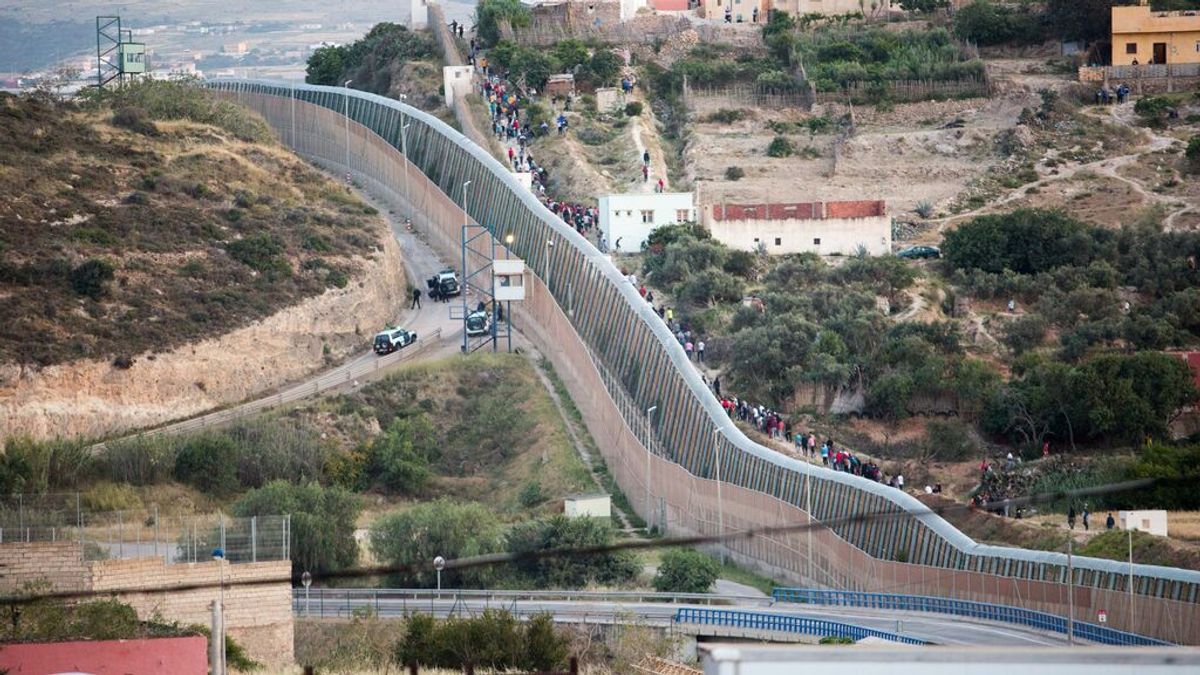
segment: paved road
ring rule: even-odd
[[[734,609],[781,616],[793,616],[832,620],[923,639],[932,643],[946,645],[1053,646],[1066,644],[1064,637],[1009,625],[921,613],[773,604],[767,599],[746,598],[737,606],[723,606],[636,602],[481,599],[429,599],[373,598],[365,596],[348,599],[310,599],[310,616],[347,617],[354,608],[375,608],[381,617],[399,617],[416,611],[442,617],[452,614],[478,614],[488,608],[505,608],[520,618],[547,611],[562,623],[628,623],[634,620],[644,624],[662,626],[670,625],[677,610],[689,607],[705,609]],[[295,610],[298,616],[305,615],[305,604],[301,590],[296,596]]]

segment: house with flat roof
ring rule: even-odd
[[[1185,63],[1200,63],[1200,11],[1193,10],[1179,11],[1152,11],[1147,0],[1142,0],[1141,4],[1132,6],[1115,6],[1111,8],[1112,26],[1112,64],[1116,66]]]

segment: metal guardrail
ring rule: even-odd
[[[225,425],[243,418],[257,414],[269,408],[297,401],[346,384],[401,362],[411,360],[430,346],[440,342],[442,330],[438,327],[427,336],[420,336],[413,347],[403,349],[370,361],[337,368],[313,380],[291,387],[273,395],[183,421],[142,432],[140,436],[166,435],[192,432]]]
[[[779,602],[877,609],[939,613],[1021,625],[1066,635],[1068,631],[1068,619],[1053,614],[1011,606],[928,596],[793,588],[775,588],[772,597]],[[1106,645],[1165,646],[1173,644],[1161,640],[1076,620],[1073,625],[1075,637]]]
[[[710,625],[751,630],[804,634],[825,637],[847,637],[857,641],[869,637],[874,637],[911,645],[926,645],[931,643],[920,639],[845,623],[821,619],[735,610],[696,608],[680,608],[675,614],[673,623],[685,625]]]
[[[622,591],[523,590],[482,590],[460,589],[447,590],[425,589],[365,589],[309,588],[309,600],[334,604],[368,600],[374,604],[380,601],[485,600],[499,602],[532,601],[607,602],[628,603],[640,602],[653,603],[709,605],[745,605],[768,606],[773,602],[771,598],[758,596]],[[293,599],[302,603],[305,598],[305,589],[294,589]]]

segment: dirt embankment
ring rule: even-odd
[[[382,252],[369,259],[360,259],[361,271],[345,288],[329,290],[230,333],[162,353],[137,355],[131,368],[120,369],[107,360],[82,360],[36,370],[11,364],[0,365],[0,440],[24,434],[39,439],[79,436],[98,437],[121,431],[154,425],[251,397],[321,369],[327,361],[361,351],[374,331],[394,317],[407,290],[399,246],[390,234],[381,237]]]

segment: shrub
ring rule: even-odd
[[[1200,170],[1200,135],[1193,135],[1188,141],[1185,152],[1185,156],[1188,162],[1190,172],[1195,173]]]
[[[458,503],[442,499],[420,504],[406,511],[386,514],[372,524],[369,536],[369,546],[375,558],[385,564],[404,570],[393,575],[392,582],[420,588],[433,588],[437,577],[431,561],[439,555],[449,559],[498,552],[503,549],[500,525],[493,511],[477,503]],[[443,584],[452,587],[480,586],[492,579],[493,571],[486,567],[462,570],[447,570],[442,573]]]
[[[1005,329],[1004,342],[1018,356],[1041,345],[1048,327],[1047,321],[1040,315],[1035,314],[1019,318],[1009,323]]]
[[[171,477],[174,469],[176,449],[172,438],[149,436],[135,436],[106,443],[99,452],[98,460],[101,472],[114,482],[145,486],[168,481]]]
[[[739,166],[731,166],[726,168],[724,175],[727,180],[734,181],[739,180],[745,176],[745,171]]]
[[[953,25],[955,35],[961,39],[981,45],[992,45],[1004,43],[1031,44],[1040,40],[1043,34],[1035,17],[1024,11],[985,0],[977,0],[955,12]]]
[[[184,442],[175,458],[174,473],[176,480],[191,485],[204,492],[220,496],[229,495],[238,489],[237,466],[238,449],[232,440],[226,436],[215,434],[207,434],[190,438]]]
[[[543,502],[546,498],[538,481],[533,481],[528,484],[522,490],[518,499],[522,506],[526,508],[532,508]]]
[[[142,502],[136,490],[131,485],[102,482],[93,486],[83,493],[81,497],[83,506],[92,511],[103,512],[131,510],[141,508]]]
[[[926,424],[925,455],[935,461],[965,461],[977,455],[978,449],[971,437],[969,427],[963,423],[955,420],[947,420],[933,419]]]
[[[653,581],[653,585],[656,591],[678,593],[707,593],[719,575],[720,567],[717,562],[710,557],[692,549],[672,549],[663,554],[661,563]]]
[[[405,635],[395,646],[394,659],[400,666],[416,665],[425,667],[459,669],[466,663],[492,671],[505,672],[513,669],[547,671],[564,668],[569,653],[568,636],[558,631],[550,614],[535,614],[524,626],[506,610],[487,609],[479,616],[438,621],[426,615],[416,614],[408,618]]]
[[[786,137],[777,135],[767,147],[766,154],[771,157],[780,158],[791,156],[795,151],[794,144]]]
[[[248,493],[233,504],[232,511],[238,517],[291,515],[290,536],[290,550],[294,575],[307,571],[318,573],[342,570],[354,566],[357,561],[358,547],[354,534],[361,507],[357,496],[337,487],[323,487],[314,482],[298,485],[278,480]]]
[[[513,564],[515,572],[523,582],[539,587],[577,588],[593,583],[608,584],[626,582],[636,577],[638,569],[636,561],[632,556],[620,553],[605,553],[582,556],[547,558],[518,559]],[[569,519],[560,514],[547,519],[518,524],[508,532],[506,542],[508,552],[518,555],[561,548],[578,548],[609,545],[616,538],[611,523],[593,518],[579,518]]]
[[[128,129],[137,133],[149,136],[158,136],[159,130],[143,109],[136,107],[125,107],[116,111],[112,118],[112,123],[116,126]]]
[[[635,117],[641,115],[643,111],[643,103],[636,101],[626,104],[624,111],[626,116],[631,117]]]
[[[749,112],[744,109],[721,109],[707,115],[706,121],[716,123],[730,124],[745,119],[749,116]]]
[[[744,284],[742,280],[722,270],[709,268],[695,274],[691,274],[688,279],[677,286],[676,293],[681,300],[697,305],[707,304],[714,302],[733,302],[741,300],[744,292]]]
[[[93,258],[82,263],[71,270],[69,276],[72,289],[78,294],[97,300],[104,296],[108,289],[108,285],[114,278],[114,267],[107,261]]]
[[[272,235],[264,233],[225,243],[225,249],[232,258],[259,272],[272,276],[277,274],[285,276],[291,273],[290,263],[282,257],[284,250],[282,242]]]
[[[923,199],[922,201],[918,202],[914,210],[920,217],[928,219],[934,214],[934,207],[932,203]]]

